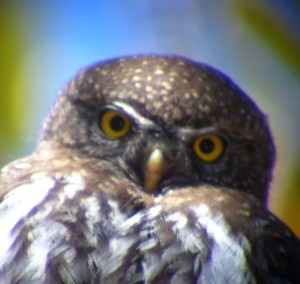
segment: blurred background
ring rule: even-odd
[[[36,0],[19,1],[15,0],[1,0],[0,7],[0,165],[28,154],[33,150],[42,121],[55,99],[57,93],[78,69],[96,61],[124,55],[146,53],[174,53],[207,63],[219,69],[228,75],[253,98],[269,117],[278,149],[277,162],[269,203],[270,209],[290,226],[300,236],[300,72],[300,2],[296,0],[283,1],[279,0],[184,0],[99,0],[95,1],[57,0],[48,1]]]

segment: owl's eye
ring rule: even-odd
[[[121,112],[117,110],[111,109],[107,109],[102,112],[100,116],[100,127],[103,133],[108,137],[114,139],[121,138],[128,134],[132,127],[131,121],[130,121],[128,117]]]
[[[198,157],[205,162],[213,162],[217,160],[222,154],[224,151],[224,141],[220,136],[213,134],[207,134],[201,136],[197,138],[194,142],[193,148]]]

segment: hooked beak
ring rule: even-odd
[[[151,152],[146,161],[144,165],[143,171],[144,181],[144,187],[146,192],[149,193],[153,193],[157,188],[157,186],[160,181],[163,177],[166,171],[166,164],[162,150],[159,148],[154,148]]]

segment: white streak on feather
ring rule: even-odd
[[[31,168],[31,164],[27,163],[26,163],[18,162],[20,163],[16,163],[14,166],[14,168],[19,169],[27,169]]]
[[[36,179],[36,176],[32,178],[32,183],[21,185],[17,187],[11,191],[5,196],[3,201],[0,205],[0,250],[0,267],[6,262],[7,258],[7,254],[11,254],[10,250],[15,238],[12,231],[19,221],[26,217],[31,210],[35,207],[39,205],[47,196],[49,192],[55,185],[55,181],[51,178],[40,175],[40,179]]]
[[[150,220],[155,218],[159,216],[161,212],[162,208],[162,206],[158,205],[151,207],[148,212],[147,214],[147,218]]]
[[[122,219],[117,217],[118,223],[114,223],[117,229],[113,236],[110,240],[108,250],[104,253],[101,254],[102,258],[102,270],[106,275],[110,275],[124,265],[124,258],[126,258],[132,246],[137,245],[138,239],[136,235],[135,229],[140,223],[144,214],[138,213],[127,219],[122,217]],[[108,201],[109,205],[118,210],[119,206],[115,201]]]
[[[179,212],[176,212],[171,214],[166,217],[166,221],[173,222],[174,222],[173,228],[174,232],[176,230],[181,230],[185,228],[188,222],[187,217],[183,214]]]
[[[101,221],[103,217],[100,212],[101,209],[98,200],[96,196],[92,195],[82,200],[80,206],[84,207],[85,211],[86,223],[87,228],[83,230],[85,237],[89,242],[92,246],[96,247],[98,243],[98,239],[96,234],[94,232],[94,225]]]
[[[106,275],[112,274],[112,273],[118,269],[123,265],[124,265],[124,259],[128,254],[128,252],[136,240],[133,236],[124,236],[120,237],[110,238],[109,246],[108,255],[106,255],[106,259],[103,259],[102,268]]]
[[[69,233],[64,225],[59,223],[48,220],[48,221],[39,225],[32,230],[28,234],[28,238],[32,241],[29,246],[27,252],[28,261],[26,267],[25,271],[31,271],[32,274],[31,279],[36,279],[41,282],[44,278],[48,259],[49,255],[49,252],[53,253],[54,249],[60,244],[62,239],[69,239]]]
[[[202,204],[192,209],[196,215],[199,225],[205,229],[208,235],[208,237],[214,240],[211,250],[211,262],[205,263],[202,266],[201,276],[197,283],[210,283],[211,279],[218,279],[218,283],[250,283],[252,278],[251,272],[247,271],[249,270],[246,258],[244,252],[250,249],[250,245],[245,237],[241,235],[234,236],[223,217],[221,216],[216,216],[212,215],[208,206]]]
[[[119,203],[111,199],[107,201],[108,205],[110,206],[112,211],[109,214],[109,218],[111,222],[111,223],[114,227],[118,227],[127,217],[126,214],[125,214],[120,211],[121,207]]]
[[[64,189],[62,192],[63,196],[64,194],[63,199],[64,201],[64,198],[71,199],[75,196],[78,191],[81,191],[85,189],[85,184],[84,179],[83,179],[81,174],[75,172],[68,176],[64,177],[66,179],[65,181],[66,185],[64,185]]]
[[[184,250],[189,251],[193,253],[197,253],[202,252],[200,253],[205,256],[207,248],[203,242],[198,240],[200,240],[202,236],[202,233],[197,226],[196,228],[193,226],[189,226],[187,216],[180,212],[175,212],[168,216],[167,215],[166,221],[173,222],[172,229],[173,230],[175,235],[179,238],[181,242],[184,247]]]

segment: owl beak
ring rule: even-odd
[[[158,148],[154,148],[151,152],[144,166],[144,185],[145,191],[149,193],[153,193],[157,188],[157,186],[160,180],[161,180],[165,173],[165,161],[162,150]]]

